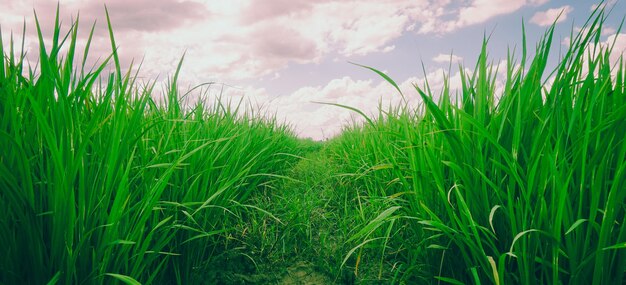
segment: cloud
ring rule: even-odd
[[[377,116],[379,107],[386,108],[403,104],[404,100],[397,90],[385,81],[377,82],[370,80],[360,80],[347,76],[333,79],[321,86],[304,86],[287,95],[278,97],[272,97],[263,89],[248,88],[227,90],[225,97],[236,101],[243,98],[250,108],[258,111],[259,105],[266,113],[275,114],[278,121],[290,123],[300,137],[310,137],[317,140],[329,138],[339,133],[345,126],[354,122],[364,122],[363,118],[355,112],[340,107],[316,103],[317,102],[339,104],[357,108],[369,116]],[[425,77],[411,77],[398,83],[408,103],[412,108],[417,108],[422,102],[413,84],[423,87],[425,83]],[[444,73],[441,69],[427,74],[426,76],[436,101],[444,83]],[[461,78],[458,71],[449,78],[450,87],[453,93],[461,87]]]
[[[597,46],[594,43],[592,39],[587,46],[587,50],[585,53],[585,60],[589,60],[588,56],[598,57],[601,48],[604,51],[612,48],[609,58],[611,64],[617,64],[620,57],[626,56],[626,33],[617,33],[615,28],[608,26],[602,28],[601,35],[604,39],[599,42]],[[588,28],[575,27],[574,29],[575,35],[586,35],[590,33]],[[562,41],[562,45],[569,46],[571,38],[567,37]]]
[[[389,45],[391,46],[387,46],[383,48],[381,52],[386,53],[390,52],[394,50],[396,46],[394,45]]]
[[[111,19],[122,67],[127,68],[134,59],[136,65],[150,49],[155,47],[149,45],[162,34],[171,37],[166,46],[177,47],[168,49],[169,53],[160,55],[168,59],[168,63],[175,63],[182,55],[185,50],[184,46],[175,44],[171,33],[183,29],[195,21],[210,17],[208,11],[202,3],[194,1],[148,0],[127,1],[117,0],[109,0],[106,4]],[[102,60],[111,54],[112,50],[106,23],[105,8],[104,3],[99,1],[92,1],[70,0],[60,2],[49,0],[41,1],[4,1],[0,16],[3,20],[2,24],[3,32],[10,30],[14,32],[21,38],[22,24],[26,24],[25,46],[31,62],[37,62],[39,43],[37,39],[33,8],[41,26],[45,44],[49,50],[54,29],[55,13],[58,4],[61,29],[61,38],[65,35],[76,18],[80,16],[77,51],[82,51],[88,37],[92,24],[96,22],[95,28],[87,62],[87,67],[92,66],[98,59]],[[148,62],[143,66],[150,70],[157,70],[156,65],[164,61],[160,60],[155,62]],[[146,75],[152,79],[164,71],[160,70]],[[76,58],[81,58],[83,54],[78,54]]]
[[[608,36],[616,33],[616,29],[612,27],[608,26],[603,26],[602,29],[601,35],[604,36]]]
[[[495,17],[512,13],[526,6],[540,6],[548,2],[548,0],[471,0],[468,4],[458,7],[449,7],[450,0],[445,5],[436,9],[434,14],[426,20],[418,31],[420,34],[437,33],[442,34],[452,32],[465,27],[477,24],[483,23]],[[453,20],[442,20],[446,14],[451,14],[457,17]],[[454,12],[444,12],[450,10]]]
[[[443,63],[458,62],[462,62],[463,58],[459,56],[441,53],[436,56],[432,58],[432,60],[438,63]]]
[[[392,51],[395,47],[392,42],[403,34],[407,27],[426,14],[422,12],[429,6],[427,0],[366,0],[362,1],[324,0],[317,1],[289,0],[264,1],[260,0],[178,0],[139,0],[135,1],[111,0],[106,2],[118,45],[127,66],[132,58],[139,60],[145,56],[144,70],[149,78],[165,72],[161,66],[171,67],[185,51],[193,61],[187,61],[188,72],[200,78],[218,78],[224,81],[232,81],[258,78],[279,72],[292,64],[318,63],[330,56],[349,57],[355,55],[363,56],[371,53]],[[24,18],[29,26],[29,36],[35,40],[32,12],[33,7],[38,12],[45,38],[50,39],[57,1],[53,0],[23,1],[1,1],[3,8],[1,12],[3,29],[19,30]],[[103,1],[68,0],[60,4],[62,20],[66,31],[71,18],[80,13],[82,33],[78,33],[82,39],[86,39],[90,23],[97,20],[94,42],[102,42],[103,57],[110,53]],[[34,49],[38,42],[32,40]]]
[[[590,62],[605,54],[605,52],[610,51],[608,59],[608,62],[612,68],[611,73],[614,80],[619,68],[620,60],[623,60],[626,55],[626,33],[621,33],[609,35],[606,40],[600,41],[596,45],[594,41],[588,42],[581,60],[581,79],[588,75],[589,71],[589,62]],[[600,71],[595,67],[594,69],[596,74]],[[584,31],[583,35],[588,32]]]
[[[364,120],[357,114],[349,110],[335,106],[319,104],[313,102],[333,103],[340,104],[356,108],[370,115],[377,113],[377,109],[380,103],[384,107],[391,105],[397,105],[401,103],[401,97],[393,87],[386,83],[375,83],[371,80],[357,80],[347,76],[331,80],[324,86],[313,86],[303,87],[286,96],[279,97],[269,102],[269,108],[275,112],[278,119],[292,123],[299,135],[305,137],[310,137],[318,140],[336,135],[341,131],[344,126],[354,120],[360,122]],[[410,94],[411,83],[417,79],[409,79],[401,84],[404,91]]]
[[[331,1],[319,0],[314,2],[307,0],[275,0],[271,1],[261,0],[252,0],[247,6],[242,9],[242,22],[246,24],[252,24],[259,21],[267,20],[283,16],[287,16],[295,14],[309,13],[312,9],[313,5]]]
[[[616,65],[621,57],[623,59],[626,54],[626,33],[620,33],[618,34],[613,34],[608,36],[607,40],[601,44],[606,48],[612,48],[610,56],[610,62]]]
[[[255,88],[250,86],[242,88],[227,88],[222,94],[222,99],[238,102],[243,99],[246,110],[275,116],[279,122],[285,122],[291,125],[300,137],[308,137],[318,140],[329,138],[340,133],[342,129],[354,122],[362,123],[366,120],[358,114],[348,109],[316,102],[339,104],[355,108],[366,114],[371,118],[377,118],[380,107],[384,110],[391,106],[400,106],[407,103],[409,107],[414,109],[423,107],[423,103],[414,86],[425,89],[427,79],[434,101],[438,101],[445,82],[449,83],[449,93],[453,101],[462,89],[461,74],[458,70],[449,75],[443,68],[429,72],[423,77],[410,77],[397,82],[404,96],[404,100],[395,88],[383,80],[361,80],[348,76],[333,79],[320,86],[304,86],[284,96],[274,97],[262,88]],[[501,97],[507,76],[507,61],[503,60],[492,65],[495,76],[493,88],[496,100]],[[463,71],[468,76],[472,76],[472,70],[464,67]],[[222,89],[216,88],[217,93],[212,94],[210,98],[217,98]],[[521,68],[518,63],[514,68]]]
[[[574,10],[571,6],[567,5],[558,8],[548,9],[548,10],[535,13],[530,20],[530,22],[540,26],[548,26],[554,23],[559,23],[565,21],[570,13]]]
[[[603,8],[606,7],[611,7],[615,5],[618,1],[619,0],[609,0],[602,3]],[[595,3],[597,4],[592,4],[590,7],[590,11],[596,10],[599,6],[601,4],[599,4]]]
[[[105,3],[112,21],[117,31],[131,30],[151,32],[174,30],[192,22],[212,16],[202,3],[195,1],[149,0],[110,0]],[[80,10],[82,15],[85,15],[91,18],[101,18],[105,4],[103,4],[98,1],[91,1],[84,8]]]
[[[105,3],[98,1],[89,1],[71,0],[58,3],[60,9],[61,19],[69,23],[69,16],[74,17],[79,14],[84,23],[91,23],[97,19],[102,22],[106,22],[104,10],[106,5],[116,32],[122,32],[128,30],[151,32],[174,30],[187,24],[210,16],[206,6],[199,2],[188,0],[181,1],[163,0],[109,0]],[[26,18],[28,24],[32,24],[33,8],[37,13],[40,21],[44,27],[49,26],[53,23],[57,6],[57,1],[46,0],[42,1],[8,1],[4,10],[18,17],[21,21]],[[101,24],[100,28],[105,29],[105,26]]]
[[[407,32],[417,30],[421,33],[432,32],[447,32],[485,21],[494,16],[511,12],[525,5],[540,5],[545,1],[512,1],[476,0],[458,8],[458,2],[418,0],[384,0],[345,1],[335,0],[307,1],[303,0],[249,1],[150,1],[146,0],[130,1],[113,0],[107,2],[124,66],[133,58],[138,60],[145,57],[143,68],[145,76],[149,78],[169,72],[185,51],[187,55],[184,72],[193,80],[200,82],[214,79],[228,82],[266,77],[282,71],[293,64],[314,64],[330,58],[340,58],[390,52],[396,48],[394,41]],[[83,24],[99,18],[95,41],[102,57],[110,52],[104,19],[104,7],[96,1],[64,1],[61,7],[67,23],[70,16],[80,10]],[[27,4],[11,4],[13,15],[28,14],[30,10]],[[36,9],[48,11],[55,8],[56,1],[37,1]],[[46,13],[46,23],[51,23],[52,13]],[[441,20],[451,17],[458,19],[451,21]]]
[[[185,64],[186,74],[191,81],[202,82],[213,80],[232,82],[256,79],[271,76],[296,64],[317,64],[326,60],[390,52],[396,48],[395,41],[408,32],[431,33],[445,33],[485,21],[495,16],[512,12],[525,5],[541,5],[547,0],[474,0],[464,5],[458,1],[410,0],[275,0],[271,1],[257,0],[111,0],[106,2],[112,22],[123,66],[128,66],[132,59],[140,60],[144,57],[143,74],[150,79],[168,73],[185,52],[188,59]],[[80,37],[83,42],[87,38],[90,23],[98,19],[91,55],[105,57],[111,52],[106,25],[103,1],[68,0],[61,3],[61,16],[66,30],[70,19],[80,11],[81,27]],[[37,49],[32,18],[32,9],[39,11],[45,38],[51,37],[56,0],[20,1],[1,0],[4,9],[0,13],[3,29],[19,30],[24,16],[29,27],[30,48]]]
[[[395,47],[392,42],[401,36],[407,27],[419,16],[425,1],[399,0],[375,1],[341,1],[335,0],[315,1],[253,1],[248,3],[242,1],[227,8],[207,6],[216,19],[202,23],[198,28],[212,32],[203,34],[198,32],[178,31],[174,42],[202,42],[207,44],[188,46],[188,54],[201,59],[188,68],[195,69],[192,74],[206,74],[210,72],[221,76],[221,80],[241,80],[268,76],[285,69],[291,64],[303,64],[318,63],[330,56],[349,57],[355,55],[363,56],[371,53],[392,51]],[[161,40],[149,45],[160,47],[167,46],[167,41]],[[194,27],[186,28],[195,31]]]
[[[272,59],[288,59],[295,62],[307,62],[315,59],[320,56],[319,51],[319,47],[316,42],[295,30],[285,26],[266,25],[258,25],[251,35],[254,38],[259,39],[264,38],[261,40],[251,40],[251,53],[257,57],[262,57]],[[272,34],[271,38],[266,36]]]
[[[495,0],[476,0],[478,1],[473,1],[471,5],[460,9],[458,20],[455,25],[460,27],[484,22],[493,17],[500,15],[512,13],[525,5],[525,1]]]

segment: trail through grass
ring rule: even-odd
[[[304,156],[290,169],[286,171],[288,178],[272,189],[267,190],[252,198],[251,204],[272,211],[251,211],[246,219],[247,223],[239,225],[236,231],[237,235],[231,237],[232,243],[230,247],[234,256],[248,255],[248,260],[245,262],[237,261],[231,273],[218,268],[216,274],[221,274],[225,283],[235,283],[254,280],[260,283],[297,284],[340,284],[342,276],[340,270],[341,255],[345,248],[343,244],[347,233],[339,232],[346,226],[339,224],[345,221],[340,214],[344,202],[337,200],[333,178],[336,173],[336,166],[331,165],[330,161],[320,148],[322,144],[310,142],[311,147]],[[237,271],[237,266],[247,262],[251,265],[246,270]],[[310,279],[312,283],[296,283],[300,279]]]
[[[78,20],[66,31],[61,28],[57,14],[52,40],[46,47],[38,20],[36,24],[40,43],[39,62],[34,66],[27,62],[23,44],[0,45],[0,206],[5,212],[0,217],[0,284],[299,284],[303,282],[337,284],[621,284],[626,281],[626,103],[624,61],[610,62],[611,47],[600,43],[605,14],[599,7],[572,40],[553,71],[546,66],[553,44],[554,26],[548,29],[532,53],[524,36],[520,60],[510,51],[503,86],[496,86],[496,71],[487,55],[488,43],[485,39],[473,72],[461,67],[462,89],[451,91],[448,80],[439,94],[426,86],[415,86],[415,95],[423,99],[423,106],[396,105],[345,129],[337,138],[321,143],[296,138],[291,130],[274,119],[243,111],[238,102],[184,104],[178,82],[180,63],[160,94],[154,81],[138,82],[137,70],[121,71],[111,22],[108,29],[113,53],[93,69],[84,69],[93,29],[83,50],[77,48]],[[336,105],[366,115],[353,107]],[[382,78],[397,87],[388,76]]]

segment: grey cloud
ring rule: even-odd
[[[287,15],[297,11],[310,9],[311,3],[305,0],[279,0],[273,1],[257,0],[253,0],[247,8],[242,12],[242,22],[247,23],[253,23],[283,15]]]
[[[316,1],[304,0],[276,0],[272,1],[262,0],[252,0],[250,4],[242,11],[241,21],[245,24],[250,24],[277,17],[298,13],[305,13],[311,10],[314,5],[318,5],[325,2],[331,2],[337,0],[320,0]]]
[[[125,30],[146,31],[150,32],[171,30],[182,26],[187,23],[203,19],[209,16],[209,12],[203,4],[193,1],[157,0],[136,0],[132,1],[124,0],[113,0],[105,2],[115,30]],[[85,14],[89,18],[96,18],[104,20],[105,15],[104,10],[104,4],[100,2],[89,2],[88,6],[84,7],[76,7],[82,10],[81,15]]]
[[[316,43],[311,40],[304,37],[295,30],[277,25],[262,27],[253,34],[253,38],[257,39],[253,45],[254,52],[262,57],[284,58],[294,60],[310,60],[315,58],[318,54]]]
[[[13,11],[19,8],[21,8],[20,7],[22,3],[19,2],[14,0],[0,0],[0,9],[6,11]]]
[[[234,65],[236,69],[247,77],[261,76],[269,74],[285,67],[291,62],[302,63],[316,61],[322,54],[317,43],[311,39],[306,37],[297,30],[274,23],[267,22],[256,26],[252,29],[240,35],[228,34],[217,37],[213,46],[216,53],[232,51],[238,51],[239,55],[229,63],[222,66],[211,66],[212,72],[225,73],[231,72]]]
[[[206,8],[204,4],[190,0],[111,0],[107,1],[81,1],[73,3],[60,2],[60,19],[65,29],[69,27],[71,20],[80,14],[81,30],[88,30],[91,23],[97,21],[96,36],[108,36],[106,29],[105,3],[110,15],[114,30],[118,34],[129,31],[146,32],[169,31],[195,21],[200,21],[210,16],[210,12]],[[35,1],[32,5],[13,1],[0,0],[0,7],[7,11],[29,18],[33,16],[33,8],[36,13],[45,35],[51,34],[58,2],[52,0],[40,1]],[[34,27],[34,23],[27,19],[27,26]],[[80,37],[86,37],[86,33],[81,33]]]

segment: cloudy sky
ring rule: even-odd
[[[339,103],[356,107],[368,113],[374,112],[378,106],[397,103],[401,99],[392,88],[372,72],[348,63],[353,62],[374,67],[385,72],[398,82],[411,102],[418,102],[416,91],[411,91],[412,83],[420,84],[426,76],[433,87],[440,86],[452,59],[453,65],[450,76],[452,85],[458,84],[458,63],[471,67],[475,64],[484,33],[490,34],[489,55],[494,64],[506,58],[507,47],[521,49],[521,23],[525,21],[530,48],[559,14],[556,37],[557,44],[583,23],[598,1],[527,0],[228,0],[60,0],[61,15],[65,30],[80,11],[81,23],[80,38],[84,41],[93,22],[97,22],[91,54],[104,59],[111,51],[105,26],[104,2],[108,7],[123,65],[128,66],[132,59],[143,60],[141,76],[147,79],[165,80],[174,70],[182,55],[186,53],[181,78],[189,86],[209,82],[218,82],[208,95],[215,96],[222,91],[226,98],[237,100],[241,98],[291,124],[300,136],[321,139],[336,134],[353,115],[349,110],[311,102]],[[38,46],[34,36],[34,8],[48,36],[54,20],[57,0],[0,0],[0,24],[6,44],[10,30],[20,35],[23,22],[27,25],[26,47],[34,54]],[[617,47],[621,52],[626,46],[626,33],[617,34],[616,30],[626,10],[626,0],[607,1],[615,7],[604,29],[603,41],[617,40]]]

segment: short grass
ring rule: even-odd
[[[510,51],[501,93],[496,92],[496,71],[487,56],[487,40],[471,73],[462,67],[462,90],[454,91],[447,86],[437,95],[427,86],[415,86],[415,93],[402,96],[420,96],[424,103],[418,108],[395,106],[344,130],[338,137],[323,143],[297,139],[289,129],[270,118],[240,111],[236,101],[186,106],[177,83],[180,64],[161,93],[154,82],[137,82],[137,69],[122,72],[116,52],[92,69],[84,68],[89,48],[77,49],[78,20],[64,33],[57,19],[51,44],[46,49],[40,32],[39,62],[33,66],[26,61],[22,42],[0,47],[0,206],[5,212],[0,217],[0,242],[4,250],[0,260],[0,284],[292,284],[300,279],[313,283],[366,284],[624,284],[626,275],[626,103],[624,62],[609,63],[610,46],[598,45],[605,14],[600,8],[592,13],[582,32],[574,35],[554,70],[546,67],[553,44],[553,26],[530,53],[524,37],[519,61]],[[115,39],[109,22],[110,43],[115,47]],[[394,86],[394,80],[371,68]],[[159,93],[166,103],[156,103]]]

